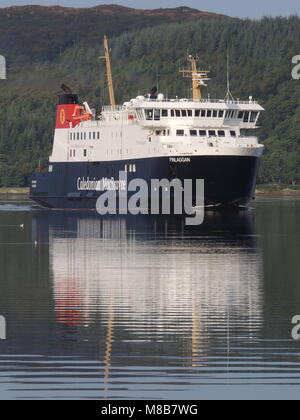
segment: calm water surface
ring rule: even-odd
[[[92,212],[60,212],[39,210],[27,202],[0,202],[0,313],[7,318],[7,340],[0,340],[0,399],[157,399],[300,398],[300,342],[291,340],[291,318],[300,312],[300,199],[278,200],[265,199],[257,202],[249,211],[233,214],[207,213],[204,225],[197,227],[186,227],[180,218],[127,217],[101,218]]]

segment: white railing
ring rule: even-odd
[[[158,104],[163,103],[170,103],[176,105],[178,104],[189,103],[195,104],[200,103],[210,104],[245,105],[257,105],[258,103],[257,101],[251,100],[246,101],[238,100],[213,99],[201,99],[197,101],[193,101],[192,99],[166,99],[162,100],[145,98],[143,101],[137,101],[127,106],[123,105],[112,106],[108,105],[102,107],[102,112],[108,112],[129,110],[133,108],[139,107],[143,107],[145,102],[148,103]]]
[[[102,112],[109,112],[118,111],[122,111],[126,109],[126,107],[122,105],[117,105],[113,106],[111,105],[107,105],[102,107]]]

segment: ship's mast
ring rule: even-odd
[[[109,92],[110,103],[111,107],[116,105],[114,92],[113,81],[111,66],[110,56],[108,43],[108,39],[105,35],[104,38],[104,53],[105,55],[100,57],[100,59],[105,59],[106,62],[106,66],[107,80]]]
[[[229,56],[229,52],[227,52],[227,92],[225,97],[225,101],[227,102],[234,101],[234,98],[230,90],[230,67]]]
[[[208,76],[209,71],[203,70],[198,70],[197,67],[197,63],[199,62],[199,58],[200,57],[196,56],[189,55],[187,59],[187,61],[191,63],[191,69],[183,69],[179,71],[183,74],[183,77],[192,79],[192,85],[193,101],[199,101],[202,97],[202,90],[201,92],[202,87],[207,87],[207,86],[206,82],[210,80],[207,76]]]

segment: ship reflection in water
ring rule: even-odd
[[[164,393],[178,397],[185,388],[192,393],[190,397],[201,398],[201,388],[192,386],[195,381],[206,384],[223,383],[232,377],[247,348],[259,336],[262,320],[262,259],[256,248],[250,212],[244,212],[235,216],[207,213],[205,224],[197,228],[186,227],[183,219],[171,219],[139,217],[102,219],[75,214],[47,214],[49,225],[50,274],[52,278],[56,319],[65,333],[70,332],[81,342],[83,329],[85,340],[97,344],[103,371],[98,377],[99,397],[125,397],[128,386],[135,397],[144,397],[148,392],[158,399]],[[230,353],[239,342],[240,350]]]
[[[299,272],[299,259],[292,225],[280,225],[282,209],[258,203],[257,209],[233,214],[207,213],[203,226],[186,227],[182,218],[142,217],[117,217],[101,218],[92,213],[41,211],[32,211],[0,213],[0,226],[24,222],[25,228],[14,237],[9,229],[1,230],[1,242],[7,244],[0,251],[3,263],[4,283],[1,287],[0,308],[7,319],[10,330],[7,341],[0,344],[0,397],[23,398],[168,399],[265,398],[282,397],[282,384],[287,397],[298,391],[300,369],[298,343],[291,340],[289,328],[291,316],[297,313],[297,287],[295,273]],[[288,207],[290,223],[297,223],[299,204]],[[282,282],[282,263],[289,261],[286,280]],[[280,237],[281,227],[291,234]]]

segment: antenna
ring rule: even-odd
[[[230,86],[230,61],[229,54],[229,50],[227,47],[227,92],[225,98],[225,102],[234,101],[234,98],[232,94],[231,95]]]
[[[229,52],[227,49],[227,93],[231,92],[230,91],[230,67],[229,56]]]

